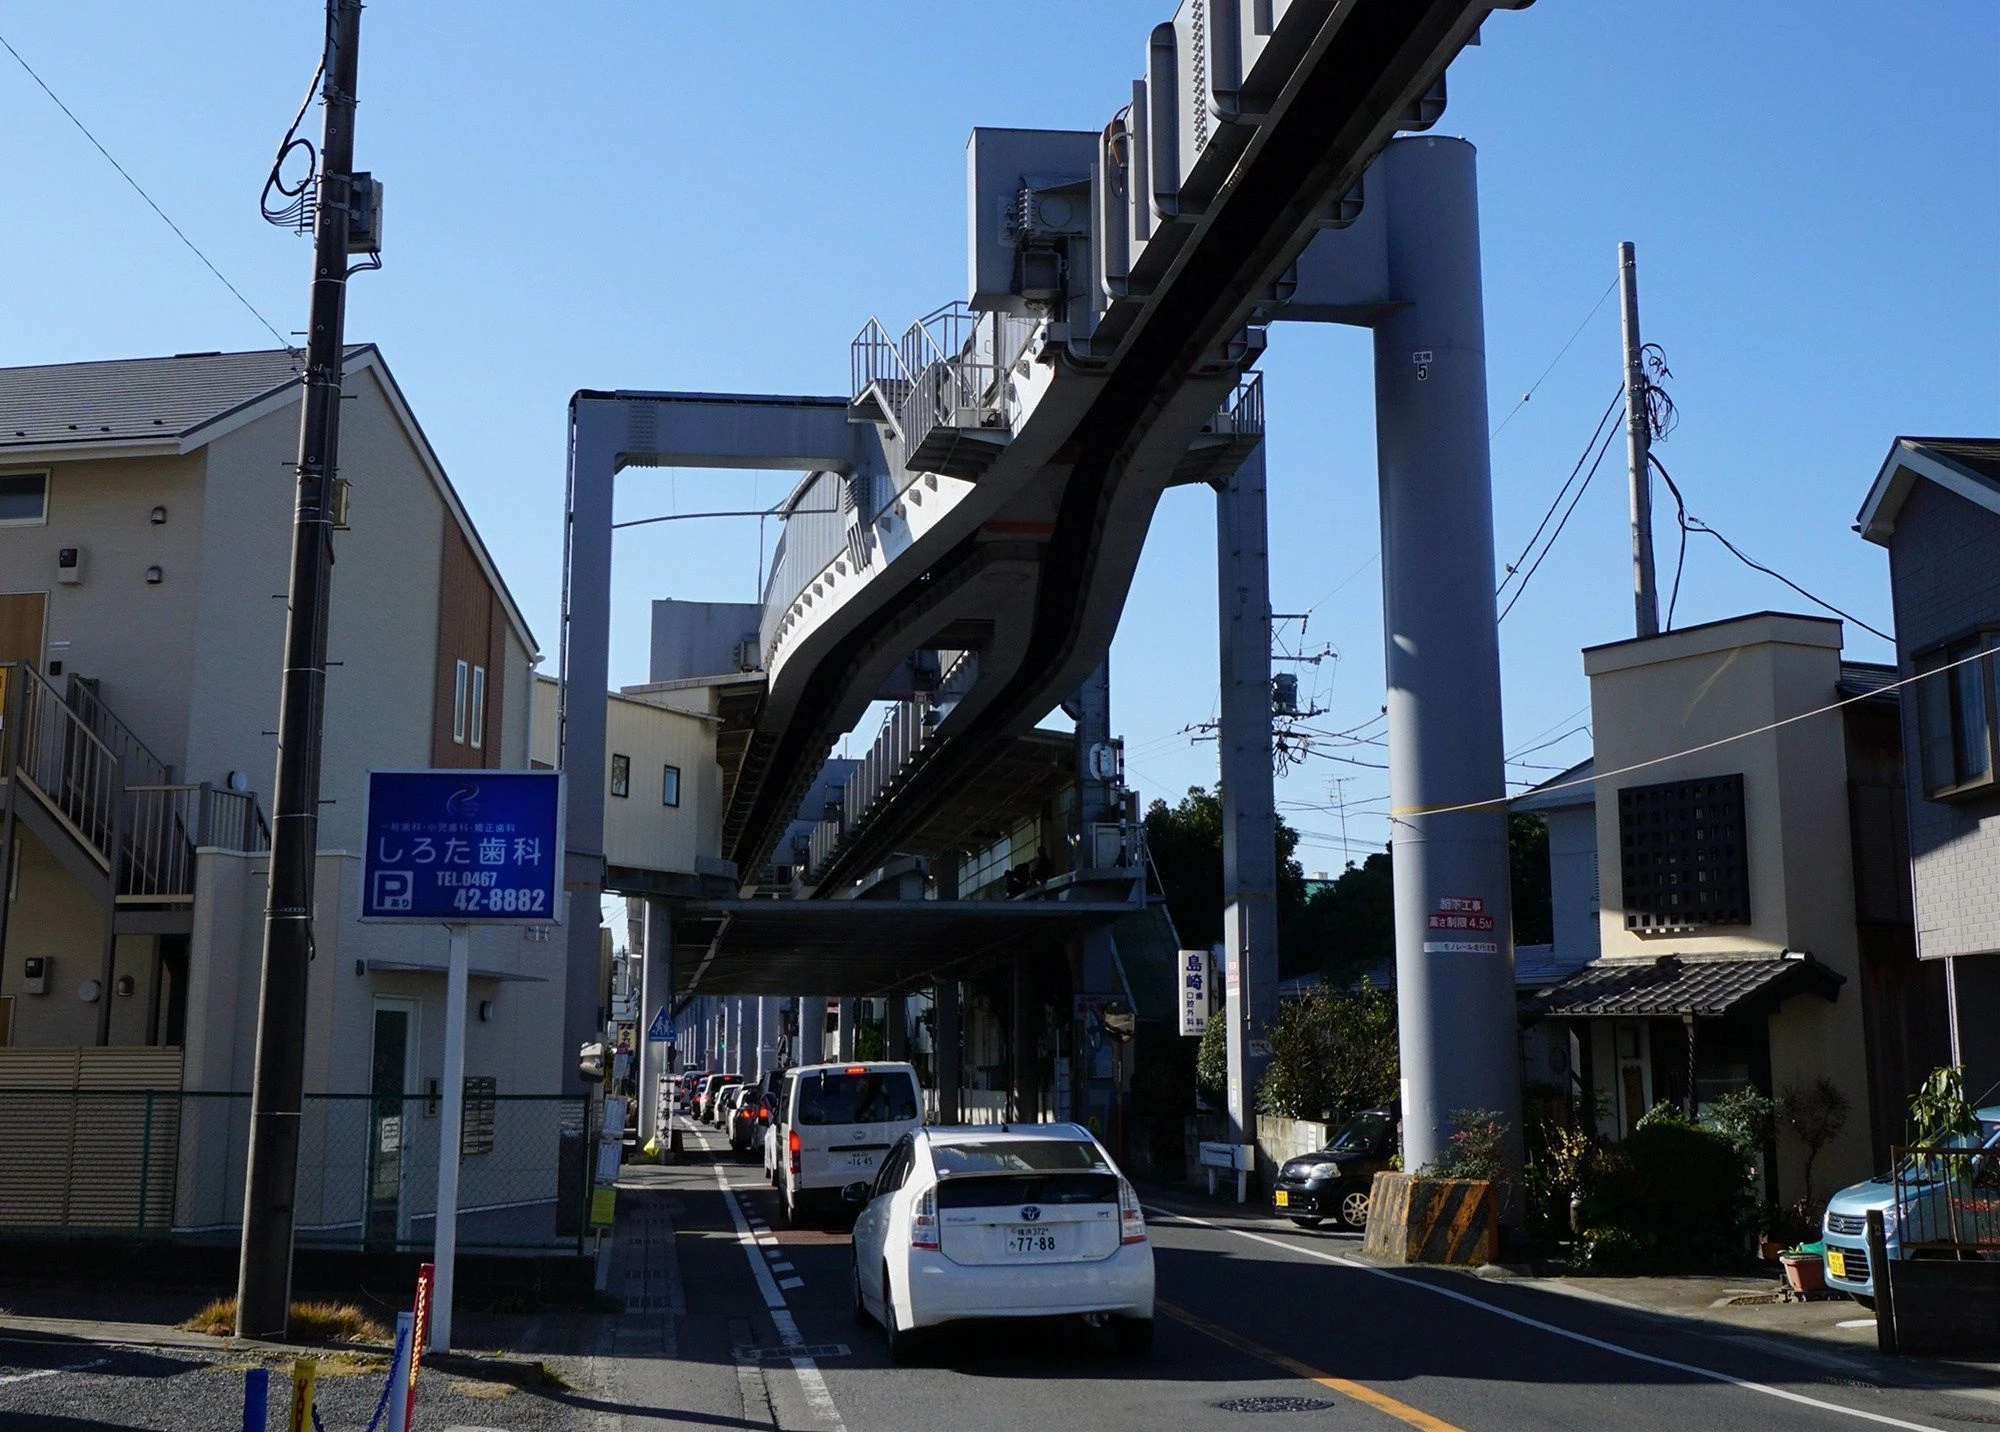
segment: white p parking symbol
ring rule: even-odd
[[[406,871],[379,871],[375,873],[372,905],[376,911],[409,911],[413,904],[413,873]]]

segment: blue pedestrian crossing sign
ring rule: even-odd
[[[674,1043],[677,1035],[676,1026],[666,1007],[661,1006],[648,1029],[647,1038],[649,1042]]]

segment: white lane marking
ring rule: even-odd
[[[1506,1309],[1483,1299],[1341,1255],[1337,1255],[1164,1208],[1148,1208],[1148,1212],[1169,1220],[1191,1223],[1277,1248],[1333,1263],[1475,1307],[1505,1319],[1626,1358],[1678,1371],[1823,1411],[1914,1432],[1937,1432],[1929,1426],[1838,1404],[1708,1368],[1635,1350]]]
[[[795,1289],[803,1286],[803,1279],[796,1277],[787,1277],[779,1281],[779,1287],[783,1289]]]
[[[1877,1320],[1873,1317],[1843,1320],[1836,1323],[1836,1328],[1845,1329],[1873,1328],[1877,1326]]]
[[[67,1373],[86,1371],[106,1365],[111,1359],[101,1358],[78,1364],[38,1370],[12,1375],[0,1376],[0,1385],[16,1384]]]
[[[734,1188],[721,1165],[714,1166],[714,1173],[737,1232],[737,1239],[744,1252],[767,1309],[786,1348],[803,1348],[805,1344],[778,1284],[763,1259],[757,1256],[757,1246]],[[815,1361],[809,1356],[795,1355],[789,1360],[797,1375],[805,1401],[816,1417],[828,1424],[834,1432],[848,1432]],[[785,1279],[784,1287],[802,1286],[802,1279]]]

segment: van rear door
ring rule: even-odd
[[[918,1124],[920,1116],[915,1074],[907,1065],[853,1066],[801,1070],[794,1079],[790,1130],[800,1141],[800,1186],[816,1188],[838,1187],[871,1177],[895,1139]]]

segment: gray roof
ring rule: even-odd
[[[1833,1001],[1845,978],[1805,953],[1787,951],[1708,954],[1664,955],[1654,959],[1611,958],[1595,960],[1524,1005],[1524,1014],[1556,1017],[1641,1017],[1690,1015],[1716,1018],[1744,1006],[1772,1007],[1795,994],[1812,993]]]
[[[1595,805],[1595,768],[1593,755],[1550,777],[1513,798],[1509,803],[1511,811],[1532,812]]]
[[[299,381],[304,358],[286,349],[245,352],[186,354],[166,357],[0,368],[0,449],[68,444],[176,440]],[[349,347],[349,356],[364,352],[366,344]]]
[[[1857,517],[1855,527],[1865,539],[1885,546],[1894,532],[1898,514],[1915,481],[1926,479],[1987,510],[2000,514],[2000,439],[1917,437],[1898,437],[1881,467]]]

